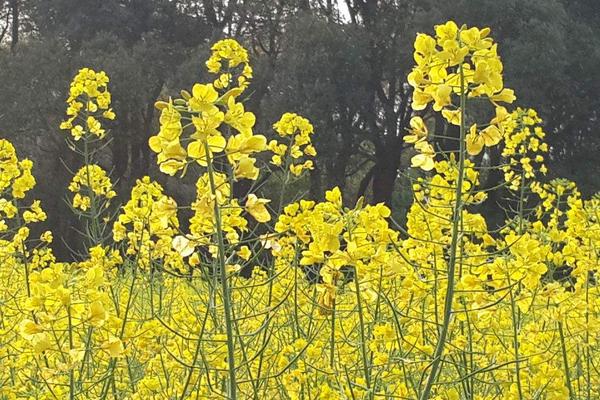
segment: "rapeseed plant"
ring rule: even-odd
[[[440,400],[547,399],[597,399],[600,395],[597,360],[600,353],[600,291],[597,280],[600,252],[600,196],[584,200],[573,183],[563,180],[544,181],[546,144],[541,121],[534,110],[508,107],[516,100],[514,92],[503,85],[501,60],[489,29],[470,28],[450,22],[435,27],[435,35],[418,34],[415,43],[415,63],[407,81],[414,89],[412,119],[405,140],[417,150],[411,165],[424,171],[411,182],[414,197],[405,228],[397,224],[384,204],[366,205],[363,199],[348,208],[338,187],[329,189],[321,202],[302,199],[285,204],[284,187],[314,167],[313,127],[305,117],[287,112],[273,126],[275,140],[254,132],[256,117],[244,106],[243,95],[251,83],[252,72],[247,51],[231,38],[216,43],[206,64],[215,81],[197,84],[177,98],[159,102],[160,130],[148,140],[162,174],[195,177],[197,193],[191,205],[179,206],[151,176],[137,181],[126,203],[111,213],[116,193],[109,174],[97,164],[97,153],[110,140],[111,102],[107,74],[83,68],[71,83],[64,128],[70,147],[84,159],[68,188],[73,194],[70,204],[82,221],[85,250],[74,262],[59,262],[51,251],[52,233],[46,230],[39,238],[30,237],[30,227],[47,219],[39,201],[26,199],[35,182],[31,160],[20,160],[12,144],[0,138],[0,279],[5,283],[0,290],[0,399],[433,399]],[[505,226],[493,231],[476,208],[489,197],[481,182],[490,169],[500,172],[509,195]],[[258,184],[236,197],[234,187],[240,179],[257,182],[266,169],[283,184],[278,202],[265,197]],[[439,133],[426,110],[429,105],[459,131],[457,150],[441,150]],[[483,155],[493,150],[501,153],[500,165],[486,165]],[[189,224],[180,224],[179,209],[191,209]],[[487,106],[491,120],[478,120]]]

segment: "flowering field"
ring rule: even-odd
[[[515,93],[503,85],[503,67],[489,29],[460,27],[450,22],[435,27],[434,35],[418,34],[414,47],[415,65],[407,80],[413,91],[411,128],[404,141],[414,147],[412,183],[414,198],[405,226],[396,223],[385,204],[368,205],[361,199],[349,209],[337,187],[327,191],[323,203],[300,199],[287,205],[283,191],[314,166],[313,127],[307,118],[286,112],[267,136],[254,133],[255,115],[244,107],[243,98],[251,89],[252,70],[246,50],[231,38],[215,43],[205,66],[217,78],[211,83],[198,83],[179,97],[155,104],[160,111],[160,129],[148,142],[164,175],[194,177],[198,194],[192,204],[178,204],[151,176],[139,179],[125,204],[115,204],[116,194],[109,173],[98,165],[98,154],[111,138],[107,127],[114,118],[107,74],[83,68],[72,81],[63,128],[69,147],[82,159],[67,190],[72,211],[81,219],[86,253],[72,255],[76,262],[58,261],[51,250],[52,232],[29,235],[47,217],[40,203],[27,195],[35,184],[32,161],[19,158],[13,144],[0,138],[0,399],[441,399],[600,399],[600,292],[596,275],[600,254],[600,196],[583,200],[573,182],[544,179],[548,149],[541,120],[534,110],[514,107]],[[477,209],[491,191],[506,191],[505,226],[492,231]],[[433,135],[423,110],[430,106],[461,133],[458,137]],[[479,177],[496,171],[505,176],[502,188],[482,187]],[[264,199],[265,173],[283,195]],[[500,162],[492,165],[485,149],[500,147]],[[235,188],[241,180],[255,183],[241,194]],[[442,139],[454,142],[453,150],[442,150],[437,142]],[[193,215],[184,222],[181,213]]]

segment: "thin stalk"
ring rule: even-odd
[[[212,194],[215,198],[213,211],[215,217],[216,231],[218,250],[218,258],[220,273],[224,312],[227,342],[228,360],[228,367],[229,381],[227,387],[229,399],[233,400],[237,400],[237,390],[235,364],[235,345],[232,324],[233,324],[231,310],[231,295],[228,283],[224,245],[224,241],[220,207],[217,201],[216,195],[217,191],[214,175],[214,171],[210,154],[210,150],[207,141],[204,141],[205,153],[207,156],[207,164],[210,186]]]
[[[510,274],[507,266],[507,275],[508,279],[511,310],[514,355],[515,359],[515,368],[516,380],[519,397],[519,399],[523,399],[523,393],[520,370],[521,370],[520,359],[520,354],[519,350],[520,346],[518,334],[519,320],[519,316],[517,308],[515,306],[515,302],[513,290],[513,285],[510,278]],[[519,235],[523,235],[524,224],[523,220],[524,216],[523,208],[524,208],[525,173],[522,170],[521,177],[521,185],[519,195],[518,211],[519,225]]]
[[[204,331],[209,313],[207,309],[203,321],[202,326],[198,334],[198,338],[195,351],[192,362],[190,365],[189,371],[183,388],[181,394],[180,400],[183,400],[187,395],[188,388],[193,374],[194,368],[198,359],[202,343]]]
[[[134,295],[134,291],[137,275],[134,267],[129,292],[129,296],[124,314],[123,319],[121,326],[119,335],[119,339],[122,340],[125,332],[126,325],[128,321],[129,312],[132,305]],[[107,398],[110,389],[110,385],[114,383],[114,371],[116,366],[117,360],[116,358],[112,358],[109,364],[108,370],[108,374],[105,381],[101,394],[101,400],[103,400]]]
[[[371,388],[369,368],[367,358],[367,353],[365,343],[365,334],[363,312],[362,302],[360,296],[360,287],[358,277],[358,273],[355,269],[355,275],[354,279],[356,292],[357,302],[359,317],[359,322],[361,338],[360,341],[361,351],[363,366],[366,384],[369,392],[369,398],[372,398],[372,392]]]
[[[461,219],[463,205],[462,200],[465,158],[465,137],[466,133],[465,124],[465,110],[466,102],[464,73],[462,63],[459,68],[460,76],[461,93],[460,100],[461,120],[460,129],[459,152],[458,176],[455,194],[455,202],[453,210],[452,225],[452,231],[450,251],[447,274],[448,272],[447,288],[445,296],[443,321],[438,340],[433,356],[433,360],[431,364],[431,371],[428,376],[423,392],[421,393],[420,400],[426,400],[430,398],[431,390],[437,380],[437,376],[440,371],[442,358],[449,330],[452,317],[452,306],[454,295],[455,277],[455,273],[457,261],[457,251],[460,232],[459,228]]]
[[[90,217],[87,223],[88,232],[91,246],[93,246],[100,243],[100,229],[98,223],[99,216],[96,209],[96,195],[92,188],[90,169],[90,165],[92,161],[92,156],[89,149],[87,133],[83,138],[84,150],[83,148],[84,163],[86,170],[86,181],[90,199]],[[87,117],[87,110],[86,112],[86,119]]]
[[[78,387],[80,391],[83,386],[83,376],[85,367],[87,363],[87,359],[89,355],[90,351],[91,338],[93,329],[92,327],[88,327],[87,334],[86,334],[84,354],[79,371],[79,374]]]
[[[336,301],[334,296],[332,307],[331,322],[330,350],[330,366],[332,370],[334,366],[335,352],[335,321]]]
[[[591,362],[590,345],[589,313],[589,270],[588,272],[588,276],[586,276],[586,292],[585,294],[586,302],[585,321],[586,319],[585,341],[586,363],[586,383],[587,381],[586,390],[586,399],[589,400],[591,399],[591,385],[590,362]]]
[[[568,360],[564,334],[563,325],[562,321],[558,321],[558,329],[560,337],[561,346],[563,362],[564,367],[565,371],[566,384],[569,392],[569,399],[574,400],[575,398],[574,391],[572,386],[570,377],[571,377]]]
[[[69,305],[67,306],[68,324],[68,332],[69,346],[69,350],[73,350],[73,328],[72,321],[71,306]],[[69,370],[69,399],[72,400],[75,398],[74,371],[73,366]]]
[[[513,344],[515,360],[515,366],[516,380],[519,397],[520,400],[524,399],[523,394],[521,379],[520,374],[520,360],[518,330],[518,326],[519,324],[517,312],[515,305],[515,301],[514,297],[513,290],[509,272],[507,270],[507,274],[509,278],[508,284],[512,286],[509,289],[511,309],[512,324],[513,332]]]

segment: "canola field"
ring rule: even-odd
[[[385,204],[350,203],[337,188],[331,188],[320,202],[299,198],[288,204],[282,193],[313,168],[313,127],[306,117],[286,112],[267,134],[255,133],[256,116],[245,107],[244,99],[252,90],[252,68],[246,49],[230,38],[215,43],[206,65],[215,81],[196,84],[175,98],[155,103],[160,112],[160,130],[148,140],[162,174],[196,181],[197,194],[192,204],[178,204],[153,176],[139,179],[123,204],[116,204],[117,195],[109,171],[99,166],[98,155],[111,138],[110,121],[119,116],[111,107],[109,76],[85,67],[73,79],[61,129],[81,166],[64,192],[81,225],[82,254],[73,254],[74,261],[59,260],[52,252],[53,232],[32,235],[47,218],[42,205],[28,193],[36,185],[32,161],[20,158],[12,143],[0,138],[0,399],[133,399],[320,399],[551,400],[600,399],[600,289],[597,279],[600,254],[600,195],[585,200],[571,181],[546,179],[545,160],[551,156],[542,123],[534,110],[517,107],[517,94],[503,85],[503,65],[489,28],[462,27],[450,21],[414,40],[414,67],[407,81],[413,91],[411,128],[404,141],[414,149],[411,175],[414,200],[404,225],[396,222]],[[496,189],[506,196],[505,223],[500,229],[491,229],[477,207]],[[455,137],[442,137],[431,129],[432,115],[430,109],[461,133]],[[489,188],[479,182],[492,172],[500,172],[504,182],[500,187]],[[485,154],[491,147],[500,149],[501,159],[494,165]],[[263,188],[267,181],[282,192],[268,199]],[[253,182],[241,195],[236,187],[241,180]],[[439,147],[440,139],[452,141],[451,149]]]

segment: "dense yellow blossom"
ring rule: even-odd
[[[74,176],[68,188],[74,194],[73,203],[73,207],[85,211],[91,207],[90,191],[99,198],[104,198],[109,200],[116,196],[116,193],[113,189],[111,181],[104,170],[98,165],[93,164],[83,166]]]
[[[459,126],[464,123],[464,111],[460,108],[467,98],[486,98],[496,107],[505,111],[498,103],[512,103],[515,99],[513,91],[504,87],[502,76],[503,65],[497,52],[497,45],[489,35],[490,29],[459,27],[452,21],[435,27],[435,37],[420,33],[416,37],[414,57],[416,65],[408,76],[408,82],[414,88],[412,108],[417,111],[423,110],[432,102],[434,111],[439,112],[448,123]],[[474,123],[464,139],[468,153],[473,156],[477,155],[486,147],[496,146],[503,138],[502,130],[497,126],[503,121],[496,118],[480,131]],[[435,151],[433,147],[424,142],[427,138],[427,132],[416,127],[424,125],[418,116],[411,121],[412,134],[405,137],[406,142],[415,144],[415,148],[419,154],[413,157],[412,166],[428,171],[432,170]]]
[[[69,130],[73,139],[77,141],[86,136],[95,137],[102,139],[106,134],[106,130],[102,125],[101,120],[114,120],[115,114],[110,107],[111,101],[111,95],[107,88],[109,80],[108,76],[103,72],[97,72],[88,68],[82,68],[74,78],[71,84],[67,101],[67,119],[61,123],[60,128],[64,130]]]
[[[214,44],[207,68],[220,76],[212,83],[197,83],[179,99],[160,103],[160,131],[148,140],[162,173],[192,172],[197,190],[191,204],[179,205],[159,183],[146,176],[138,180],[114,219],[89,210],[116,196],[107,173],[92,161],[94,153],[84,153],[84,163],[67,188],[76,195],[73,203],[99,232],[84,253],[67,262],[58,260],[51,249],[52,231],[34,235],[30,225],[47,219],[39,201],[26,198],[35,183],[32,161],[19,159],[11,143],[0,138],[0,327],[0,399],[322,399],[551,400],[600,398],[600,379],[595,364],[600,352],[600,290],[597,273],[600,260],[600,194],[584,200],[574,183],[559,179],[544,183],[544,155],[548,148],[538,115],[531,109],[509,110],[499,104],[513,102],[514,94],[503,86],[502,67],[489,29],[469,28],[450,22],[435,27],[435,37],[419,33],[415,43],[415,67],[408,79],[415,89],[413,107],[417,112],[430,104],[449,124],[459,126],[464,141],[458,149],[438,156],[431,120],[415,114],[405,140],[417,149],[412,165],[428,172],[412,181],[413,198],[404,229],[393,220],[390,209],[382,204],[367,204],[361,197],[351,209],[339,187],[326,191],[323,201],[271,201],[257,184],[241,195],[235,186],[240,179],[258,180],[263,163],[282,168],[283,182],[310,169],[316,152],[312,143],[313,127],[307,119],[288,112],[274,125],[277,140],[253,133],[256,120],[240,98],[252,74],[246,50],[230,38]],[[74,119],[62,124],[87,144],[104,134],[98,113],[110,112],[106,74],[83,69],[72,84],[67,114]],[[481,185],[490,168],[502,172],[511,196],[504,227],[495,231],[477,210],[490,191]],[[474,121],[464,97],[487,97],[495,117],[480,124]],[[496,146],[501,154],[500,165],[483,165],[479,153]],[[101,235],[105,224],[112,225],[112,240]]]
[[[157,102],[157,108],[161,109],[160,131],[149,139],[150,148],[158,155],[158,163],[162,172],[173,176],[180,171],[185,171],[190,161],[195,161],[202,167],[207,167],[211,161],[225,155],[232,169],[235,178],[257,180],[259,172],[254,155],[267,149],[265,136],[252,133],[256,119],[253,113],[245,110],[243,103],[237,100],[247,86],[252,76],[252,71],[248,61],[247,51],[231,38],[216,42],[212,49],[212,54],[206,65],[210,73],[221,73],[222,69],[232,70],[242,66],[238,78],[238,87],[231,88],[230,82],[233,76],[230,72],[223,73],[214,83],[203,84],[197,83],[193,85],[191,93],[182,90],[182,98],[167,102]],[[193,122],[188,129],[184,129],[181,119]],[[227,66],[221,65],[227,60]]]
[[[127,244],[126,254],[134,255],[142,266],[147,266],[155,259],[166,257],[173,253],[171,246],[173,237],[177,231],[179,224],[177,217],[177,205],[172,198],[163,194],[163,189],[157,182],[153,182],[147,176],[138,181],[132,190],[130,200],[122,207],[122,211],[113,227],[113,239],[117,242],[125,240]]]
[[[316,150],[311,141],[311,136],[314,132],[313,126],[307,119],[294,113],[285,113],[278,122],[275,123],[273,127],[279,136],[283,139],[283,143],[273,140],[269,141],[269,148],[273,153],[271,163],[277,166],[286,166],[293,175],[300,176],[304,170],[312,170],[314,167],[313,161],[308,158],[316,156]]]

